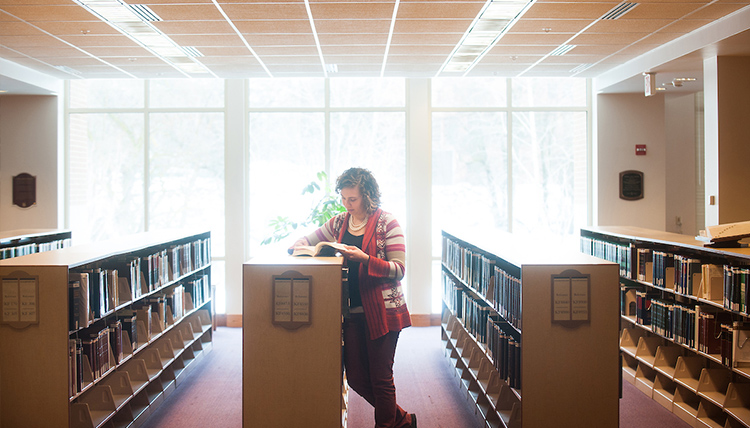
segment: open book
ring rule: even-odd
[[[346,248],[346,245],[338,242],[329,242],[323,241],[313,246],[298,246],[294,248],[291,254],[293,256],[334,256],[337,250]]]
[[[701,240],[710,242],[733,241],[737,241],[743,238],[750,236],[750,221],[743,221],[745,222],[730,223],[713,226],[708,226],[705,230],[701,230],[700,234],[697,238]]]

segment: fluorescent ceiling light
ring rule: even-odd
[[[460,41],[439,71],[438,75],[444,72],[460,72],[464,74],[468,73],[527,10],[536,0],[487,0],[484,6]]]
[[[550,53],[551,56],[561,56],[565,54],[577,46],[578,45],[574,45],[564,44],[559,46]]]
[[[147,6],[141,4],[129,5],[120,0],[74,0],[74,1],[129,38],[178,70],[184,73],[211,73],[206,67],[190,58],[202,55],[192,47],[194,52],[180,46],[151,23],[163,20]],[[187,59],[187,61],[178,60],[178,58]]]

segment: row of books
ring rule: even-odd
[[[182,283],[184,284],[185,292],[189,294],[191,298],[192,306],[196,308],[204,304],[211,298],[211,291],[210,276],[203,274]],[[183,303],[183,307],[187,307],[185,303]]]
[[[494,266],[494,277],[493,292],[491,298],[496,311],[512,325],[520,330],[522,327],[521,304],[521,279],[515,275],[511,274],[497,266]]]
[[[159,260],[168,255],[165,251],[164,254],[152,255],[143,259],[137,258],[126,260],[112,260],[107,263],[108,267],[99,267],[88,269],[78,269],[69,271],[69,331],[87,327],[92,322],[110,313],[120,306],[157,290],[170,282],[161,274],[170,269],[165,269]],[[208,277],[201,276],[197,279],[189,279],[186,283],[193,299],[194,307],[198,306],[206,301],[210,296],[210,288]],[[140,269],[143,265],[145,272]]]
[[[0,248],[0,260],[12,258],[30,254],[48,251],[65,248],[71,246],[71,238],[55,240],[49,242],[24,244],[8,247]]]
[[[715,260],[702,260],[691,255],[679,254],[647,248],[634,248],[632,244],[628,246],[608,242],[586,237],[581,237],[581,251],[612,261],[617,261],[618,256],[624,259],[629,258],[634,250],[637,268],[633,275],[627,275],[628,269],[621,266],[620,276],[633,279],[684,295],[723,303],[724,308],[750,315],[750,295],[747,291],[750,273],[750,268],[746,266],[723,265],[711,263]]]
[[[730,368],[742,366],[750,368],[750,324],[734,320],[733,314],[709,305],[687,305],[660,298],[658,293],[627,288],[626,293],[636,293],[635,303],[638,323],[651,328],[653,332],[701,353],[720,356],[721,363]],[[633,299],[628,296],[627,300],[633,303]]]
[[[120,364],[124,355],[124,338],[126,338],[133,350],[150,341],[154,334],[153,323],[157,323],[162,331],[169,325],[184,317],[186,312],[184,303],[185,289],[184,285],[178,285],[162,295],[154,295],[135,303],[132,308],[119,310],[111,319],[107,318],[107,328],[99,328],[103,321],[95,322],[91,328],[80,330],[73,334],[69,340],[70,385],[69,391],[71,396],[81,392],[86,379],[94,381],[104,375],[110,368]],[[83,376],[86,370],[90,371],[89,376]],[[139,336],[139,323],[141,332]]]
[[[634,246],[631,244],[615,243],[592,238],[593,237],[581,237],[580,244],[581,253],[588,254],[615,263],[619,263],[619,275],[622,277],[633,279],[632,272],[632,255]]]
[[[731,368],[746,368],[750,367],[750,323],[746,323],[739,321],[721,323],[721,360],[724,365]]]
[[[490,310],[486,303],[474,297],[471,292],[456,283],[450,275],[443,274],[443,292],[445,303],[462,323],[467,331],[480,343],[487,344],[487,320]]]
[[[699,308],[682,305],[673,301],[658,299],[654,299],[651,303],[651,327],[652,331],[664,337],[671,339],[676,343],[682,344],[696,350],[696,336],[697,312],[699,312]]]
[[[466,247],[460,243],[443,236],[443,261],[446,267],[455,275],[479,293],[486,296],[490,290],[492,280],[494,261],[483,254]]]
[[[101,377],[122,360],[122,323],[118,319],[108,326],[86,334],[82,334],[78,337],[70,337],[69,342],[69,395],[74,396],[82,391],[87,381],[92,382]]]
[[[171,265],[172,275],[172,280],[204,267],[210,263],[211,259],[210,238],[205,239],[170,247],[169,252],[169,258]]]
[[[521,329],[521,281],[519,277],[506,271],[496,264],[494,260],[463,246],[459,243],[444,237],[444,244],[447,248],[444,254],[446,258],[445,264],[450,271],[490,302],[496,311],[518,329]]]
[[[520,337],[516,337],[512,334],[512,330],[507,322],[496,316],[490,316],[487,320],[487,349],[500,378],[503,379],[511,388],[521,389],[521,344]]]
[[[739,266],[723,265],[723,304],[724,308],[746,314],[750,314],[750,292],[748,292],[748,281],[750,281],[750,269],[746,266]]]

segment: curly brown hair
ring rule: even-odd
[[[336,179],[336,191],[339,192],[344,188],[357,187],[362,195],[368,214],[372,214],[380,205],[380,199],[381,195],[377,181],[369,170],[362,168],[353,167],[346,170]]]

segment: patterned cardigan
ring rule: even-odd
[[[404,298],[400,281],[405,275],[405,238],[398,222],[390,213],[379,209],[369,216],[363,239],[362,250],[370,256],[367,266],[359,269],[359,285],[370,339],[378,338],[391,331],[398,331],[411,325],[410,316]],[[306,236],[310,246],[322,241],[341,241],[347,229],[350,213],[342,213],[333,218],[311,234]]]

